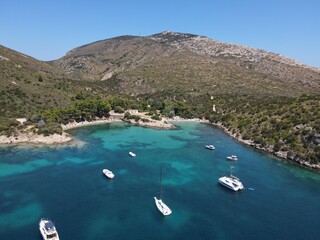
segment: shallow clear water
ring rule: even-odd
[[[120,123],[103,126],[87,127],[70,131],[78,141],[86,144],[75,146],[71,145],[54,147],[31,147],[21,146],[0,148],[0,239],[41,239],[37,225],[42,216],[55,221],[61,240],[74,239],[130,239],[247,239],[319,239],[320,195],[320,175],[280,161],[254,150],[235,141],[221,131],[209,125],[194,123],[179,123],[179,130],[159,130],[130,126]],[[246,187],[243,191],[235,193],[219,185],[218,178],[230,172],[230,161],[226,161],[226,155],[237,154],[239,158],[232,172],[240,178]],[[153,197],[159,194],[159,173],[163,166],[163,199],[172,210],[172,215],[165,217],[160,214],[154,203]],[[102,173],[103,167],[112,170],[116,176],[114,180],[108,180]],[[216,145],[216,150],[212,151],[205,149],[206,144]],[[128,155],[129,150],[135,152],[138,156],[134,159]]]

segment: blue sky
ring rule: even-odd
[[[266,1],[254,0],[199,0],[195,1],[185,0],[163,0],[159,1],[145,0],[120,0],[116,1],[102,0],[28,0],[1,0],[0,29],[0,44],[41,60],[52,60],[63,56],[68,51],[74,48],[88,43],[121,35],[138,35],[145,36],[168,30],[172,31],[197,34],[221,41],[263,49],[287,56],[309,65],[320,67],[320,0],[270,0]]]

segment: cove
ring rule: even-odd
[[[113,123],[102,126],[93,126],[75,129],[70,131],[77,141],[84,144],[47,147],[8,146],[0,148],[0,239],[41,239],[38,227],[39,219],[46,216],[55,222],[61,239],[133,239],[244,239],[318,239],[320,233],[318,221],[320,210],[320,178],[319,174],[286,163],[257,151],[234,140],[220,130],[208,124],[192,123],[177,123],[178,130],[160,130],[131,126],[124,123]],[[239,192],[233,192],[218,184],[218,178],[230,173],[230,162],[225,158],[233,153],[240,158],[234,166],[233,171],[243,182],[245,189]],[[159,187],[159,171],[163,167],[163,197],[174,213],[166,217],[160,214],[154,203],[153,197],[158,195]],[[112,170],[116,176],[111,180],[106,179],[102,172],[103,167]],[[208,144],[213,144],[217,150],[210,151],[204,147]],[[138,155],[134,158],[128,155],[129,150],[134,152]]]

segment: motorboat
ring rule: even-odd
[[[230,155],[232,156],[227,156],[228,161],[229,160],[236,161],[238,160],[238,157],[235,155]]]
[[[154,196],[155,203],[158,209],[162,214],[166,216],[171,214],[172,212],[172,211],[162,200],[162,172],[163,172],[161,167],[160,182],[160,194],[159,199],[155,197]]]
[[[210,150],[214,150],[215,149],[214,145],[206,145],[205,147]]]
[[[115,177],[115,176],[112,171],[111,171],[107,169],[103,169],[103,172],[105,176],[111,179]]]
[[[219,183],[228,188],[234,191],[237,191],[243,189],[244,187],[242,183],[239,178],[235,177],[237,176],[230,175],[230,177],[226,176],[220,177],[219,179]]]
[[[42,236],[44,240],[59,240],[59,236],[54,224],[51,220],[43,218],[42,218],[39,223],[39,229]]]
[[[129,152],[129,155],[133,157],[136,157],[136,154],[132,152]]]

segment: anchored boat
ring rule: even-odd
[[[155,203],[158,209],[162,214],[166,216],[166,215],[170,215],[172,212],[170,208],[162,201],[162,173],[163,171],[161,167],[160,182],[160,195],[158,200],[156,197],[154,197]]]

